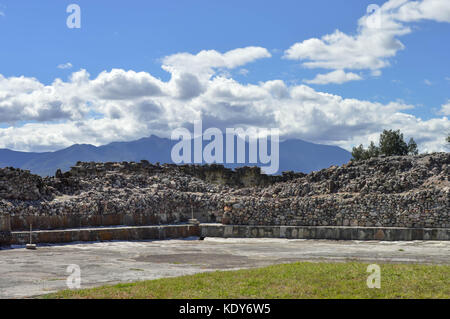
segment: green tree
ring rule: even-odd
[[[379,156],[380,154],[380,148],[376,146],[374,142],[372,140],[369,146],[367,152],[366,150],[367,156],[368,158],[375,157]]]
[[[380,137],[380,141],[379,146],[381,154],[388,156],[403,156],[408,154],[408,147],[407,143],[403,140],[403,134],[398,129],[397,131],[391,130],[384,130]]]
[[[380,141],[379,146],[376,146],[374,142],[372,141],[367,149],[364,149],[362,144],[352,149],[352,159],[356,161],[364,160],[382,155],[391,156],[417,155],[419,152],[417,144],[412,137],[407,144],[403,139],[403,135],[398,129],[397,131],[391,130],[384,130],[380,137]],[[450,144],[450,134],[448,138]]]
[[[367,159],[367,153],[362,144],[357,147],[353,147],[352,152],[352,159],[356,161],[359,161]]]
[[[410,138],[409,142],[408,143],[408,154],[411,155],[418,155],[419,151],[418,152],[418,147],[416,143],[413,138]]]

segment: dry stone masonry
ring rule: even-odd
[[[3,246],[9,246],[11,241],[11,235],[10,222],[9,215],[0,211],[0,248]]]
[[[377,158],[357,163],[351,162],[340,167],[333,167],[282,183],[274,184],[248,196],[242,191],[236,193],[244,196],[245,200],[237,200],[230,210],[229,217],[232,224],[320,226],[361,226],[406,227],[419,228],[423,227],[444,228],[450,227],[449,213],[450,209],[450,153],[445,153],[412,157],[399,157]]]
[[[68,172],[57,171],[54,177],[41,178],[26,171],[10,168],[0,169],[0,228],[0,244],[7,237],[6,222],[12,230],[28,230],[32,223],[34,229],[58,229],[94,226],[129,225],[153,225],[186,222],[192,214],[202,222],[221,222],[225,224],[244,225],[403,227],[416,228],[450,228],[450,153],[436,153],[427,155],[396,157],[380,157],[330,168],[308,174],[288,172],[280,176],[268,176],[261,173],[259,168],[241,168],[234,171],[219,165],[187,165],[181,166],[152,164],[146,161],[138,163],[79,163]]]

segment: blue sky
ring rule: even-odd
[[[426,151],[441,150],[439,131],[450,130],[448,121],[450,77],[448,53],[450,48],[450,6],[447,0],[425,0],[417,2],[404,0],[378,1],[347,0],[211,1],[198,0],[192,1],[49,1],[0,0],[0,73],[3,78],[3,90],[0,86],[0,146],[20,150],[50,150],[83,142],[99,145],[115,140],[128,140],[152,134],[163,135],[179,125],[186,125],[182,120],[197,115],[216,120],[216,125],[238,125],[279,126],[286,137],[300,138],[315,142],[339,145],[348,149],[376,137],[383,128],[400,128],[409,136],[414,136]],[[177,60],[167,64],[177,70],[169,73],[161,68],[166,58],[184,53],[194,56],[207,49],[222,54],[240,48],[263,48],[267,53],[255,51],[248,60],[211,66],[214,75],[194,66],[199,60]],[[100,98],[91,91],[100,92],[95,79],[103,83],[102,89],[109,90],[114,84],[105,77],[125,79],[137,85],[157,78],[165,97],[125,92],[113,98]],[[385,5],[392,4],[395,8],[383,11],[382,28],[394,21],[402,26],[379,31],[386,39],[380,40],[380,53],[375,56],[377,35],[357,37],[361,29],[358,20],[368,14],[366,10],[370,4]],[[192,74],[204,89],[187,100],[176,94],[184,74]],[[68,29],[66,7],[74,2],[81,7],[81,29]],[[307,41],[333,34],[337,29],[344,35],[338,44],[325,43],[327,48],[320,52]],[[281,80],[292,99],[275,98],[273,89],[262,84]],[[222,100],[216,115],[213,106],[218,100],[215,89],[237,90],[232,100]],[[75,85],[70,76],[82,69],[90,74],[89,79],[81,76],[83,84]],[[351,57],[338,56],[348,49],[359,57],[362,63],[354,64]],[[317,106],[307,104],[305,93],[309,88],[317,101]],[[258,122],[254,116],[257,110],[278,118],[274,123],[262,115]],[[279,118],[291,113],[299,121],[286,122]],[[345,115],[359,113],[361,118],[360,126],[357,118],[347,121]],[[326,84],[314,80],[318,74],[326,74]],[[327,94],[345,101],[321,100]],[[402,48],[393,49],[392,39],[401,42]],[[393,115],[385,118],[378,114],[386,112],[384,105]],[[307,67],[307,61],[319,62],[319,67]],[[58,77],[65,85],[64,89],[53,83]],[[140,71],[150,75],[135,82]],[[289,55],[287,51],[297,43],[302,44]],[[328,74],[336,71],[341,78],[337,80]],[[311,58],[311,54],[323,54],[322,59]],[[134,118],[126,117],[129,112],[140,113]],[[265,100],[263,89],[273,95]],[[357,109],[343,111],[349,104]],[[381,61],[387,62],[382,67],[374,66]],[[344,36],[356,37],[355,41],[349,41]],[[324,123],[318,121],[322,116],[328,118]],[[370,43],[375,43],[375,47],[364,47]],[[171,114],[176,106],[178,115]],[[142,118],[152,118],[143,124]],[[18,116],[10,116],[16,109]],[[246,120],[232,122],[240,117]],[[55,89],[46,97],[45,92]],[[325,123],[330,129],[322,129]]]

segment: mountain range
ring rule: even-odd
[[[7,149],[0,149],[0,167],[14,167],[29,170],[33,173],[43,176],[53,176],[58,168],[66,172],[79,161],[92,162],[114,162],[131,161],[138,162],[142,160],[147,160],[152,163],[172,163],[171,154],[172,147],[179,142],[166,138],[162,138],[152,135],[152,136],[129,142],[115,142],[98,147],[88,144],[76,144],[59,151],[38,153],[34,152],[20,152]],[[291,171],[308,173],[335,165],[341,165],[350,161],[351,153],[339,147],[312,143],[297,139],[292,139],[280,142],[279,147],[279,174],[284,171]],[[231,169],[241,166],[268,166],[260,163],[254,164],[248,162],[248,155],[244,164],[223,164]],[[247,154],[249,145],[245,143]],[[208,143],[203,141],[203,146]]]

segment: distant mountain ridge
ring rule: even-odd
[[[113,142],[109,144],[97,147],[89,144],[76,144],[64,149],[52,152],[37,153],[31,152],[21,152],[4,149],[0,149],[0,168],[9,166],[29,170],[33,173],[45,176],[51,176],[59,169],[66,171],[78,161],[93,162],[114,162],[147,160],[152,163],[172,163],[171,154],[172,147],[179,141],[153,136],[129,142]],[[309,172],[329,167],[333,165],[342,165],[350,160],[351,154],[340,147],[316,144],[297,139],[293,139],[280,142],[279,149],[280,160],[278,174],[284,171]],[[243,166],[267,166],[261,163],[255,164],[249,163],[247,155],[246,163],[238,164],[222,164],[226,167],[233,168]],[[245,149],[248,155],[248,142]],[[203,141],[203,146],[210,142]]]

